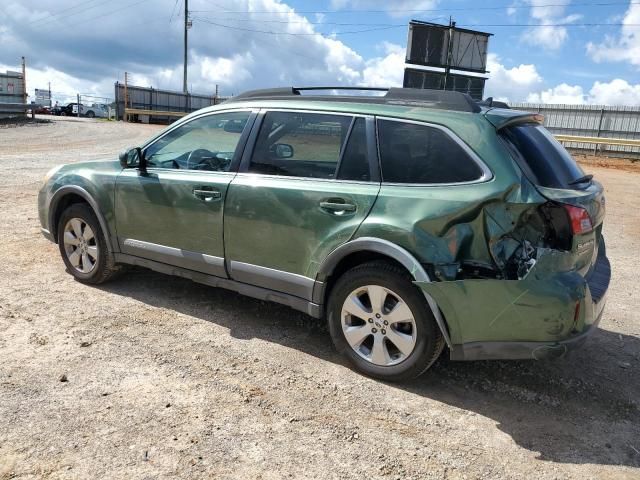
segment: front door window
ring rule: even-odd
[[[147,148],[144,153],[148,168],[155,168],[206,171],[229,171],[237,147],[242,133],[245,127],[251,112],[227,112],[199,117],[180,126],[162,137]]]

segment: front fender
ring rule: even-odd
[[[71,194],[77,195],[83,198],[89,204],[96,215],[100,224],[102,231],[104,232],[108,250],[112,252],[117,252],[117,242],[114,241],[114,237],[107,221],[98,202],[86,189],[76,185],[67,185],[57,189],[52,196],[49,204],[48,223],[49,229],[53,239],[57,244],[57,227],[55,224],[55,220],[60,203],[65,196]]]
[[[105,237],[108,249],[113,252],[118,252],[118,245],[115,239],[115,223],[114,196],[115,180],[121,169],[118,162],[89,162],[65,166],[41,190],[38,201],[41,219],[44,228],[50,231],[51,236],[57,243],[57,234],[56,221],[63,199],[68,195],[77,195],[86,201],[95,212]]]

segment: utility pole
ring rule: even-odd
[[[49,102],[49,107],[52,107],[53,105],[52,106],[51,89],[51,84],[52,83],[48,82],[48,86]]]
[[[453,43],[453,36],[456,23],[455,23],[450,16],[449,27],[449,34],[447,56],[447,65],[446,63],[444,82],[443,90],[447,90],[447,82],[449,78],[451,67]]]
[[[183,81],[183,91],[186,95],[188,89],[187,88],[187,75],[188,53],[188,30],[190,23],[188,17],[188,0],[184,0],[184,58]]]
[[[123,116],[123,120],[128,123],[128,116],[126,112],[128,99],[128,93],[127,89],[128,81],[128,74],[126,71],[124,74],[124,101]]]
[[[23,98],[23,103],[26,104],[27,102],[27,97],[26,76],[26,72],[25,57],[23,56],[21,57],[22,61],[22,76],[23,90],[22,94]]]

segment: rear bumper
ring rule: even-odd
[[[563,258],[553,254],[537,264],[538,269],[523,280],[514,281],[490,280],[467,280],[450,282],[417,283],[421,288],[435,298],[447,321],[453,344],[449,346],[451,360],[528,359],[560,358],[581,345],[596,331],[603,312],[611,275],[611,269],[603,246],[594,266],[587,276],[583,277],[574,271],[553,272]]]
[[[475,342],[459,345],[454,345],[450,353],[450,359],[455,360],[512,360],[533,359],[537,360],[561,358],[571,351],[582,346],[596,330],[602,316],[604,304],[603,300],[598,316],[592,324],[579,334],[559,342]]]

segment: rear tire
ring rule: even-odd
[[[356,369],[369,376],[386,381],[403,381],[417,377],[427,370],[440,355],[444,347],[444,339],[424,296],[412,282],[411,278],[405,270],[386,262],[377,261],[363,264],[344,273],[337,281],[331,292],[327,312],[328,325],[334,345],[339,352],[346,356]]]
[[[108,250],[105,238],[99,222],[95,214],[88,204],[78,203],[70,206],[63,212],[58,223],[58,244],[61,255],[69,273],[81,282],[91,284],[100,284],[109,280],[120,269],[115,263],[113,254]]]
[[[86,115],[86,117],[90,118],[94,118],[95,117],[95,113],[92,111],[88,111]]]

